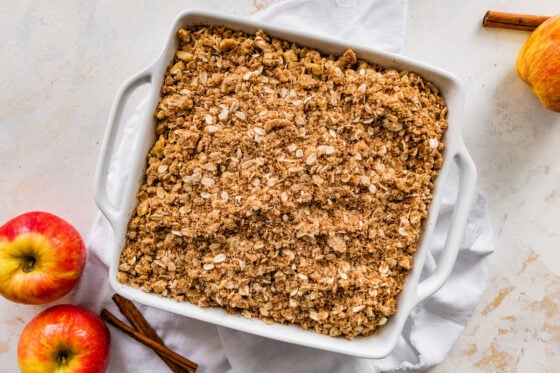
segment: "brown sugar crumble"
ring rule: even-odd
[[[179,48],[167,72],[156,111],[156,142],[148,154],[145,179],[138,193],[139,202],[128,226],[125,246],[120,257],[118,280],[143,290],[204,307],[221,307],[249,318],[257,317],[268,323],[292,323],[332,336],[353,337],[371,335],[396,312],[398,295],[409,272],[432,197],[433,184],[441,166],[447,107],[437,88],[417,74],[379,66],[359,59],[351,49],[339,56],[321,55],[318,51],[267,36],[263,31],[249,34],[215,26],[178,30]]]

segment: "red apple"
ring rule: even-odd
[[[27,324],[23,330],[18,343],[17,355],[20,368],[23,373],[46,373],[50,372],[65,373],[97,373],[105,372],[109,363],[110,355],[110,333],[102,319],[88,309],[68,304],[63,304],[50,307],[39,314]]]
[[[43,304],[59,299],[73,289],[80,278],[84,268],[86,257],[86,249],[80,234],[66,221],[52,214],[45,212],[27,212],[12,219],[0,227],[0,294],[11,301],[28,304]]]

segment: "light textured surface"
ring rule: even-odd
[[[488,9],[539,14],[555,14],[556,2],[494,1],[475,0],[459,5],[454,2],[410,0],[404,54],[438,66],[455,73],[464,81],[467,91],[464,131],[465,140],[479,169],[480,187],[487,192],[496,235],[496,251],[492,258],[490,283],[468,328],[446,361],[431,371],[551,371],[560,364],[560,280],[560,259],[558,230],[560,218],[560,169],[555,161],[560,143],[560,116],[544,109],[515,74],[514,61],[528,33],[480,28],[483,13]],[[243,15],[264,7],[275,0],[167,1],[163,3],[150,1],[17,1],[10,0],[0,3],[0,40],[3,44],[0,90],[0,222],[25,211],[41,209],[58,214],[72,222],[83,235],[88,232],[96,211],[92,195],[94,169],[109,110],[118,86],[127,78],[154,60],[176,14],[188,6]],[[0,366],[7,371],[17,371],[16,344],[23,325],[45,307],[16,305],[0,298]]]
[[[467,89],[466,111],[463,131],[467,145],[478,167],[480,187],[487,192],[495,233],[496,251],[493,255],[488,287],[466,331],[444,363],[434,368],[432,372],[463,371],[477,372],[498,371],[525,371],[554,372],[560,364],[558,352],[560,345],[560,254],[558,250],[560,210],[560,169],[557,164],[560,141],[560,115],[544,110],[516,74],[514,65],[517,54],[529,33],[524,32],[480,28],[480,22],[485,11],[489,9],[520,13],[551,15],[558,11],[552,2],[494,1],[472,1],[457,8],[445,1],[434,1],[429,5],[413,0],[409,9],[405,54],[438,65],[455,73],[464,81]]]

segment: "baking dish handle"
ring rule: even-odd
[[[116,94],[115,101],[111,110],[106,131],[101,146],[99,159],[97,165],[94,190],[96,203],[102,212],[112,225],[119,219],[120,210],[110,199],[107,192],[107,183],[111,161],[115,147],[117,137],[122,120],[122,115],[127,102],[131,95],[138,87],[151,82],[152,74],[150,70],[145,70],[131,77],[123,83]]]
[[[472,203],[476,186],[476,167],[463,142],[461,141],[456,152],[453,157],[454,162],[456,163],[459,171],[459,184],[457,198],[451,221],[450,227],[446,238],[441,257],[438,262],[435,271],[427,278],[418,284],[416,304],[425,299],[437,291],[444,283],[450,275],[456,261],[464,230]]]

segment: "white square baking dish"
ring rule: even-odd
[[[435,292],[443,285],[453,268],[476,185],[476,168],[464,145],[461,135],[461,126],[463,99],[463,88],[458,79],[445,71],[398,55],[323,37],[289,30],[234,17],[201,11],[187,11],[178,15],[170,30],[165,48],[153,64],[124,82],[117,94],[109,119],[107,130],[102,145],[95,178],[95,198],[99,207],[113,228],[115,237],[109,275],[110,284],[117,293],[137,302],[203,321],[286,342],[366,358],[381,358],[388,355],[394,348],[411,311],[418,303]],[[144,292],[117,281],[119,258],[125,239],[128,223],[137,203],[136,194],[144,178],[146,154],[155,142],[154,121],[153,112],[160,97],[160,89],[168,66],[172,60],[178,45],[176,33],[179,28],[200,24],[213,24],[252,33],[260,29],[270,36],[290,41],[328,53],[340,54],[349,48],[355,51],[360,58],[383,66],[416,72],[439,88],[448,106],[448,128],[443,139],[446,145],[443,166],[437,179],[427,220],[424,224],[421,244],[415,256],[415,263],[400,294],[397,312],[377,334],[348,340],[342,337],[331,337],[293,325],[267,324],[257,319],[247,319],[239,315],[232,315],[220,308],[202,308],[186,302],[180,302]],[[126,182],[118,188],[119,196],[108,196],[107,180],[113,156],[119,145],[117,141],[124,107],[128,99],[137,88],[146,84],[151,85],[147,104],[135,131],[138,139],[135,146],[125,152],[135,166],[129,172]],[[420,281],[420,276],[438,214],[443,186],[453,164],[459,169],[459,191],[443,254],[439,260],[437,270],[429,277]]]

